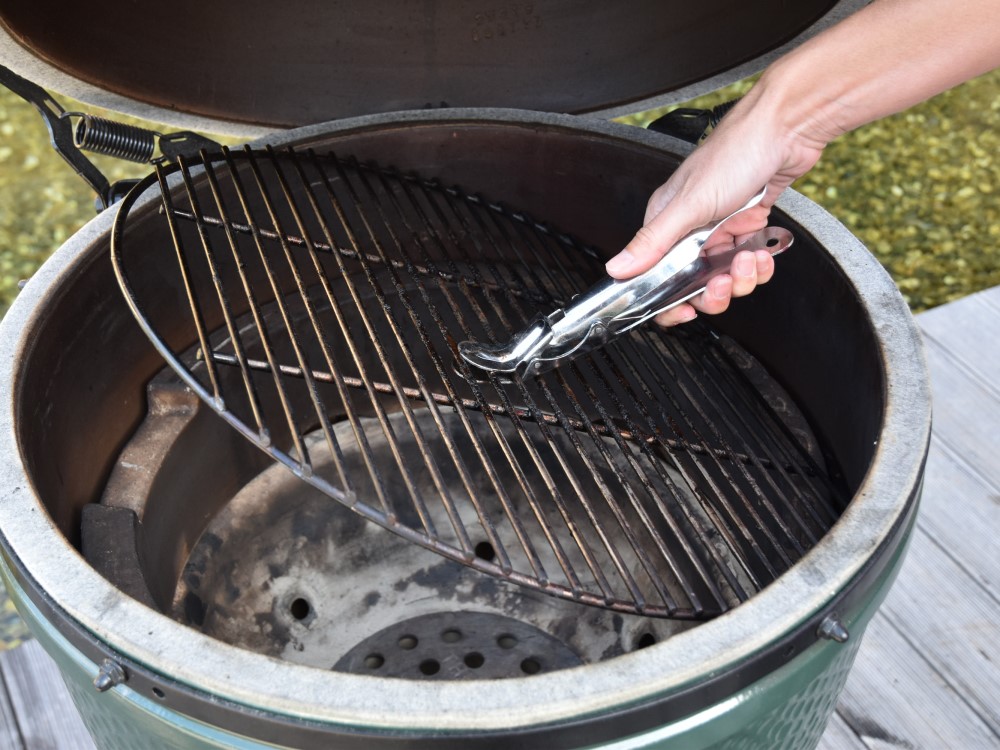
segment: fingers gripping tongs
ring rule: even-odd
[[[540,374],[605,345],[644,322],[700,293],[712,277],[729,271],[734,256],[739,251],[766,249],[774,256],[790,247],[793,237],[786,229],[767,227],[735,247],[708,256],[703,248],[715,232],[732,217],[760,203],[764,196],[763,190],[741,208],[719,223],[694,231],[679,242],[649,271],[627,280],[607,279],[573,298],[569,305],[546,316],[540,316],[505,344],[491,345],[468,341],[459,344],[459,352],[466,362],[483,370],[524,376]]]

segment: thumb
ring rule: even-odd
[[[677,203],[660,212],[638,230],[634,237],[621,252],[606,263],[606,272],[614,278],[627,279],[646,271],[658,262],[682,237],[690,228],[700,226],[696,217],[685,216],[686,212],[680,211]]]

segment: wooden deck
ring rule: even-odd
[[[893,748],[940,750],[986,750],[1000,747],[1000,541],[1000,311],[1000,291],[1000,286],[917,316],[925,338],[934,395],[934,430],[927,468],[923,503],[909,555],[898,581],[869,628],[839,706],[820,745],[823,750],[886,750]],[[51,662],[32,640],[11,651],[0,653],[0,750],[93,748]]]
[[[1000,291],[1000,286],[919,315],[933,388],[934,423],[921,508],[911,548],[897,582],[868,629],[842,699],[821,745],[822,750],[909,748],[972,750],[1000,748],[1000,543],[1000,359]]]

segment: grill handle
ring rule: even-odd
[[[710,130],[715,128],[721,120],[741,99],[737,98],[719,105],[711,109],[683,108],[674,109],[648,124],[647,129],[677,138],[693,144],[699,143],[707,134]]]

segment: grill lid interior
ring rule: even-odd
[[[7,3],[0,14],[0,62],[36,83],[90,103],[190,127],[178,114],[205,119],[196,129],[246,131],[246,126],[291,127],[359,115],[433,107],[503,107],[571,113],[643,108],[635,103],[679,91],[705,80],[711,90],[762,69],[766,55],[827,18],[861,4],[860,0],[759,0],[753,3],[716,0],[698,2],[647,0],[630,3],[627,10],[612,2],[553,0],[479,5],[453,0],[413,3],[406,0],[366,4],[346,1],[303,2],[281,7],[262,0],[232,4],[182,2],[117,8],[95,20],[91,5],[39,0],[32,3]]]
[[[690,619],[710,618],[743,601],[789,568],[831,527],[846,501],[827,477],[803,422],[749,354],[701,323],[665,333],[646,327],[564,369],[526,380],[473,373],[454,350],[458,340],[502,341],[537,314],[560,306],[603,274],[600,252],[514,209],[408,174],[327,154],[243,150],[204,157],[203,163],[161,167],[124,201],[113,230],[112,257],[129,305],[157,348],[188,385],[242,434],[314,487],[392,532],[476,569],[554,595],[630,613]],[[134,288],[130,271],[154,252],[175,256],[174,277]],[[131,222],[161,227],[160,243],[129,242]]]

